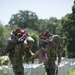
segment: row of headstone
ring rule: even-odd
[[[45,74],[45,70],[43,65],[41,64],[30,64],[28,65],[24,65],[24,71],[25,75],[44,75]],[[12,67],[13,66],[0,66],[0,75],[4,75],[4,71],[6,71],[8,75],[14,75],[14,73]]]
[[[0,67],[0,75],[4,75],[4,72],[2,67]]]
[[[58,67],[58,75],[66,75],[70,73],[70,71],[75,69],[75,63],[73,63],[65,62],[64,64],[60,64]]]
[[[28,65],[24,65],[24,71],[25,75],[44,75],[46,72],[43,64],[30,64]],[[65,75],[70,73],[70,71],[75,69],[75,63],[74,62],[72,63],[71,61],[71,63],[64,61],[66,62],[62,63],[58,66],[58,75]],[[4,71],[6,71],[8,75],[14,75],[14,73],[12,67],[13,66],[0,66],[0,75],[4,75]]]

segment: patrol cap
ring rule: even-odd
[[[27,37],[25,41],[23,42],[26,44],[31,45],[34,41],[35,40],[31,37]]]

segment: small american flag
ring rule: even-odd
[[[48,60],[48,58],[46,52],[43,52],[39,54],[39,63],[43,63]]]

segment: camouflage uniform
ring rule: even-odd
[[[45,45],[45,49],[48,57],[48,60],[44,62],[45,67],[47,74],[48,75],[55,75],[55,62],[58,55],[58,59],[60,62],[61,58],[60,47],[60,37],[57,35],[53,35],[48,38],[43,42],[44,44],[42,45]]]
[[[11,52],[9,55],[10,60],[12,64],[14,73],[16,74],[14,75],[24,75],[24,69],[23,65],[22,56],[25,54],[23,53],[27,53],[29,56],[30,58],[31,54],[29,50],[29,48],[25,49],[22,49],[23,45],[23,43],[19,43],[15,45],[14,51],[13,55]]]
[[[16,74],[14,75],[24,75],[24,71],[22,59],[21,48],[21,44],[19,43],[20,44],[16,44],[13,52],[15,53],[11,54],[13,53],[9,54],[9,57],[12,64],[14,73]]]
[[[23,64],[22,57],[24,54],[25,53],[29,55],[28,57],[31,57],[31,53],[30,49],[33,43],[33,39],[31,40],[32,39],[28,39],[27,42],[27,44],[26,41],[18,43],[15,45],[14,50],[11,51],[14,53],[9,53],[9,57],[13,67],[13,72],[14,70],[15,75],[24,75],[24,69]],[[29,45],[28,46],[28,47],[25,48],[25,46],[24,48],[25,44]]]
[[[11,36],[8,40],[6,47],[4,51],[4,53],[8,53],[8,55],[10,59],[13,69],[13,70],[15,74],[16,75],[24,75],[24,69],[23,64],[22,57],[24,54],[25,53],[29,55],[29,57],[31,57],[31,53],[30,48],[31,48],[34,41],[31,37],[27,36],[25,40],[20,40],[22,39],[18,40],[20,38],[15,37],[12,33]],[[27,47],[26,48],[26,46],[27,46]]]

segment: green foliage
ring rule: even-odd
[[[66,48],[68,51],[68,57],[75,57],[75,11],[74,13],[75,7],[74,9],[75,5],[74,3],[73,8],[73,12],[71,14],[67,14],[66,16],[62,18],[62,27],[63,35],[62,33],[63,39],[63,43]]]
[[[4,31],[4,27],[1,23],[0,26],[0,55],[3,48],[5,40]]]
[[[8,75],[8,73],[5,69],[4,71],[4,75]]]
[[[9,61],[9,57],[7,56],[0,56],[0,66],[3,65],[8,65],[10,60]]]
[[[12,15],[12,16],[9,23],[11,27],[11,25],[16,25],[21,28],[31,28],[36,29],[38,28],[34,26],[36,26],[36,21],[38,21],[38,19],[37,15],[33,12],[26,10],[24,11],[20,10],[19,13]]]
[[[55,34],[56,32],[56,28],[58,25],[57,26],[58,21],[55,17],[51,17],[51,19],[50,17],[48,21],[48,19],[44,19],[43,21],[43,19],[39,19],[38,21],[38,25],[39,27],[38,31],[41,32],[45,30],[49,29],[51,33]]]
[[[73,4],[72,11],[74,15],[75,13],[75,0],[74,2],[74,6]]]
[[[38,19],[37,15],[33,12],[26,10],[24,11],[20,10],[19,13],[15,14],[13,14],[9,22],[9,25],[12,26],[16,25],[21,28],[29,28],[35,30],[39,32],[43,31],[47,29],[50,29],[52,33],[54,33],[55,35],[56,31],[56,27],[58,26],[57,23],[58,22],[57,18],[53,17],[49,18],[49,20],[47,19]]]
[[[35,34],[38,35],[38,31],[28,28],[26,28],[26,29],[30,36]]]

